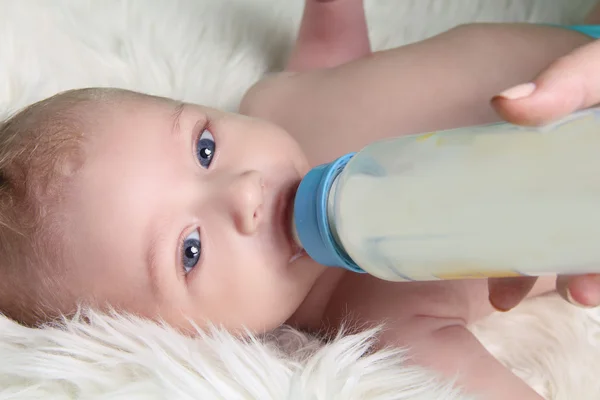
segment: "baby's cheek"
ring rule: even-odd
[[[207,266],[197,277],[196,286],[189,291],[192,297],[191,302],[196,309],[193,314],[202,315],[212,323],[223,326],[231,330],[237,330],[245,327],[254,331],[259,331],[265,326],[270,329],[279,324],[278,318],[273,311],[273,304],[281,301],[280,297],[274,300],[273,289],[277,289],[277,284],[266,272],[256,269],[252,262],[252,257],[242,263],[234,257],[224,257],[223,263],[211,268]],[[228,251],[229,255],[234,252]]]

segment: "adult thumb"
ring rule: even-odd
[[[595,40],[556,60],[532,82],[521,84],[506,90],[492,99],[492,104],[501,117],[514,124],[535,126],[547,123],[565,116],[579,109],[585,108],[600,103],[600,48],[600,40]]]

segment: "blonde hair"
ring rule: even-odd
[[[115,89],[86,88],[64,92],[29,106],[0,124],[0,313],[28,325],[47,321],[76,306],[70,303],[64,304],[61,299],[69,298],[66,285],[60,285],[64,272],[62,264],[66,262],[65,239],[62,230],[59,204],[68,192],[68,183],[82,165],[85,157],[82,142],[89,127],[91,114],[96,112],[94,105],[99,105],[109,99],[122,96],[126,91]]]

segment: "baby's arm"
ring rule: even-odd
[[[370,54],[371,50],[368,35],[367,23],[362,0],[306,0],[301,24],[294,48],[288,61],[287,70],[297,72],[320,68],[334,67]]]
[[[437,327],[440,321],[435,319],[430,319],[422,322],[426,331],[419,332],[417,326],[412,326],[420,335],[412,340],[408,340],[397,334],[392,343],[408,346],[415,363],[426,366],[440,372],[448,379],[456,378],[456,385],[461,388],[467,393],[483,400],[505,400],[509,399],[530,400],[539,400],[543,399],[535,391],[493,357],[464,325],[458,324],[451,324],[447,326]]]
[[[487,300],[487,284],[485,280],[474,280],[439,282],[420,282],[398,283],[385,282],[371,277],[349,275],[342,282],[326,313],[327,318],[338,323],[349,318],[360,326],[386,323],[381,339],[381,346],[394,345],[408,348],[411,362],[437,370],[445,379],[456,379],[456,385],[484,400],[504,400],[508,399],[531,400],[540,398],[532,389],[505,367],[488,352],[466,327],[493,311]],[[542,294],[553,287],[553,279],[544,278],[534,287],[532,295]]]
[[[372,55],[330,69],[318,69],[295,74],[276,75],[257,84],[246,95],[241,106],[241,112],[268,119],[282,125],[298,140],[313,164],[328,162],[344,153],[358,150],[374,140],[411,133],[498,121],[500,119],[490,105],[490,99],[505,88],[528,81],[554,60],[591,40],[582,34],[561,28],[523,24],[477,24],[459,27],[425,41]]]

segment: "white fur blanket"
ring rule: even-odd
[[[403,366],[403,352],[365,354],[373,331],[356,336],[342,337],[326,345],[299,332],[283,329],[267,337],[243,343],[218,330],[195,339],[185,338],[158,324],[115,316],[89,314],[89,324],[77,320],[43,330],[27,329],[0,317],[0,399],[299,399],[383,399],[440,400],[467,399],[428,371]],[[292,43],[303,1],[263,0],[0,0],[0,117],[34,101],[64,89],[85,86],[118,86],[234,110],[244,90],[266,71],[280,67]],[[579,310],[552,296],[530,301],[509,314],[494,315],[472,328],[479,338],[499,358],[548,399],[589,400],[600,399],[600,311]],[[460,23],[472,21],[534,21],[578,23],[594,0],[366,0],[374,48],[379,49],[418,40]]]

